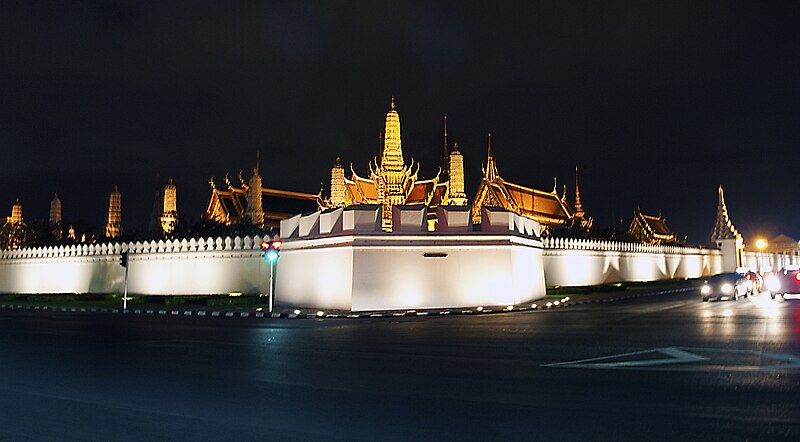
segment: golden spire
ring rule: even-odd
[[[401,172],[404,166],[404,162],[401,142],[400,121],[399,115],[394,107],[394,97],[392,97],[392,109],[386,114],[385,127],[383,149],[380,166],[387,171],[392,172]]]
[[[576,216],[582,217],[583,213],[580,197],[578,178],[579,168],[576,164],[575,171],[575,195],[574,210]]]
[[[260,167],[259,168],[260,158],[260,151],[257,150],[257,154],[256,163],[254,170],[254,174],[258,175]]]
[[[487,159],[485,174],[486,180],[491,181],[496,181],[498,174],[495,161],[493,155],[491,144],[491,134],[489,131],[488,136]]]

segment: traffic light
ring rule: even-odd
[[[128,264],[128,252],[122,252],[120,258],[120,262],[119,262],[122,267],[127,268]]]
[[[262,241],[261,244],[262,249],[265,253],[265,258],[271,262],[275,262],[279,257],[279,253],[281,245],[281,241],[276,239],[272,241]]]

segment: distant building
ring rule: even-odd
[[[482,170],[483,175],[472,205],[472,216],[474,224],[481,223],[482,207],[500,207],[504,209],[535,220],[541,224],[543,234],[546,235],[556,228],[574,226],[578,226],[587,229],[591,227],[592,219],[583,211],[578,184],[577,167],[574,206],[568,203],[565,186],[561,196],[558,195],[556,183],[550,192],[524,186],[506,181],[499,174],[495,158],[492,151],[491,134],[488,135],[487,161]]]
[[[233,186],[226,174],[225,181],[228,188],[222,189],[217,187],[212,176],[209,182],[211,186],[211,194],[203,219],[228,226],[244,222],[264,228],[274,228],[279,226],[280,220],[287,218],[298,213],[313,211],[318,208],[321,200],[321,193],[314,194],[263,187],[257,163],[252,177],[245,184],[241,171],[238,177],[240,182],[239,186]]]
[[[62,225],[62,204],[56,192],[50,204],[49,221],[49,225],[52,238],[57,241],[61,240],[63,236]]]
[[[634,215],[628,230],[628,236],[633,240],[645,244],[670,244],[677,243],[677,236],[667,227],[665,219],[661,214],[654,216],[645,214],[637,207],[634,212]]]
[[[784,234],[780,234],[767,241],[767,246],[764,251],[771,253],[786,254],[797,254],[800,250],[800,244],[797,239],[788,236]]]
[[[107,215],[107,222],[105,232],[105,236],[108,238],[118,238],[121,234],[122,211],[121,208],[121,194],[117,185],[115,185],[113,190],[110,194]]]
[[[400,118],[392,98],[390,110],[386,113],[383,143],[379,161],[370,162],[369,167],[370,172],[369,177],[362,177],[355,173],[351,164],[351,178],[346,178],[344,169],[338,156],[331,170],[330,198],[321,202],[320,208],[324,209],[366,204],[379,205],[383,208],[381,224],[384,231],[392,231],[393,226],[392,213],[392,206],[409,205],[428,206],[427,230],[435,230],[437,222],[436,215],[436,207],[450,205],[463,206],[467,204],[467,199],[464,189],[463,157],[455,144],[451,151],[448,145],[445,119],[443,164],[437,176],[428,180],[418,180],[419,164],[405,164],[401,139]]]

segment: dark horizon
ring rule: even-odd
[[[211,175],[221,185],[227,172],[235,183],[240,169],[248,177],[260,150],[264,186],[314,193],[327,186],[336,155],[362,175],[378,150],[378,137],[391,96],[395,96],[401,123],[405,159],[421,163],[420,178],[433,177],[441,162],[443,113],[448,115],[448,137],[464,153],[468,195],[471,204],[486,157],[486,132],[490,132],[500,174],[508,181],[545,190],[566,184],[572,202],[575,164],[580,166],[581,202],[597,226],[613,226],[621,217],[628,223],[637,205],[650,214],[663,213],[670,228],[693,243],[703,243],[714,224],[718,184],[723,184],[730,217],[747,242],[783,233],[800,238],[800,205],[791,199],[799,183],[792,155],[800,145],[800,88],[797,83],[800,5],[793,3],[733,2],[676,4],[613,2],[532,3],[518,8],[437,3],[395,5],[339,4],[91,2],[40,4],[5,2],[0,6],[0,54],[6,61],[0,69],[0,147],[9,155],[0,177],[0,215],[8,215],[16,197],[22,200],[26,220],[46,219],[53,192],[60,194],[65,219],[103,226],[109,190],[118,183],[122,192],[123,226],[127,231],[149,222],[155,191],[173,177],[178,190],[178,212],[196,220],[206,207]]]

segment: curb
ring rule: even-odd
[[[286,313],[270,313],[262,311],[249,312],[241,311],[223,311],[150,309],[144,310],[140,309],[102,308],[74,308],[24,305],[18,304],[0,304],[0,309],[15,310],[26,310],[77,313],[99,313],[191,317],[257,318],[264,319],[324,319],[347,318],[390,318],[424,316],[474,315],[506,313],[526,311],[542,311],[562,308],[570,306],[617,302],[618,301],[692,291],[696,289],[694,286],[682,288],[635,294],[628,296],[618,296],[609,298],[573,301],[566,297],[540,305],[534,303],[527,307],[510,306],[511,308],[493,310],[477,307],[469,310],[465,309],[436,310],[424,311],[408,310],[404,312],[391,311],[342,314],[325,314],[320,312],[316,314]]]

